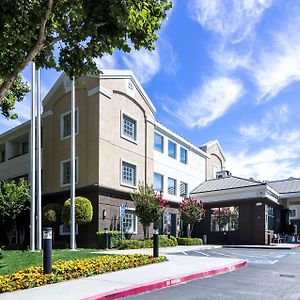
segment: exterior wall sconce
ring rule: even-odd
[[[107,211],[104,209],[102,213],[102,218],[105,219],[107,215]]]

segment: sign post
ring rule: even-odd
[[[124,234],[123,221],[125,217],[126,213],[126,205],[122,203],[119,208],[120,218],[120,230],[121,228],[122,241],[124,238]]]

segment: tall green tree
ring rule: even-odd
[[[19,224],[18,223],[18,218],[24,211],[28,210],[30,205],[29,201],[30,197],[29,186],[27,180],[22,179],[17,183],[14,181],[4,181],[0,182],[0,216],[5,226],[6,233],[9,239],[13,234],[16,238],[16,243],[21,244],[24,239],[24,226]]]
[[[159,221],[162,215],[167,202],[163,199],[162,194],[156,194],[152,186],[145,184],[139,184],[137,191],[135,193],[131,193],[131,197],[134,202],[136,209],[136,213],[139,220],[143,227],[144,235],[144,239],[149,238],[149,228],[151,224]]]
[[[150,50],[154,50],[154,44],[158,37],[156,32],[160,29],[162,22],[166,17],[166,13],[172,6],[170,0],[57,0],[0,0],[0,103],[2,107],[5,96],[12,87],[21,72],[33,59],[39,67],[48,68],[53,68],[59,71],[65,71],[68,76],[79,76],[89,73],[98,73],[94,59],[112,53],[116,49],[129,53],[132,47],[136,49],[144,48]]]

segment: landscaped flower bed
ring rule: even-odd
[[[85,277],[121,270],[140,266],[153,263],[162,262],[166,260],[164,256],[157,258],[147,255],[137,255],[107,256],[102,256],[98,258],[92,258],[69,261],[58,261],[53,264],[53,270],[52,274],[44,275],[42,267],[32,267],[22,271],[17,272],[17,273],[0,276],[0,293],[9,292],[20,289],[25,289],[40,286],[46,284],[61,282],[61,281],[83,277]]]

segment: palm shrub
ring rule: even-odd
[[[205,213],[205,212],[202,201],[189,197],[188,198],[184,198],[180,204],[179,208],[180,214],[181,212],[181,217],[185,223],[186,222],[190,226],[190,230],[188,230],[188,237],[191,237],[191,233],[194,227],[195,223],[200,222]]]
[[[131,197],[134,202],[136,209],[136,214],[139,220],[143,227],[144,235],[144,239],[149,239],[149,228],[151,223],[154,223],[159,221],[162,215],[167,202],[163,198],[161,193],[159,194],[155,193],[154,189],[153,189],[152,185],[145,184],[139,184],[137,191],[135,193],[131,193]]]

